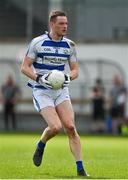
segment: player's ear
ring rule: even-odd
[[[53,27],[54,22],[52,21],[50,21],[49,24],[50,28]]]

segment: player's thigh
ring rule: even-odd
[[[46,107],[51,106],[49,107],[54,107],[54,102],[52,98],[47,94],[47,90],[36,89],[34,90],[33,91],[33,101],[35,109],[39,112],[40,112],[40,110]]]
[[[61,122],[57,113],[54,107],[48,106],[49,107],[42,108],[40,112],[40,113],[44,119],[47,123],[50,128],[52,128],[61,129],[62,125],[61,126]]]
[[[74,114],[71,102],[70,100],[66,100],[64,101],[57,106],[56,105],[56,110],[61,121],[64,127],[67,128],[71,126],[74,126]]]

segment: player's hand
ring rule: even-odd
[[[49,73],[42,75],[38,75],[36,79],[36,83],[37,82],[43,86],[47,88],[52,89],[52,86],[48,80]]]
[[[65,80],[63,84],[63,88],[66,87],[68,87],[71,80],[70,76],[67,74],[65,74]]]

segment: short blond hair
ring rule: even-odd
[[[52,11],[49,16],[49,20],[50,22],[55,21],[58,16],[66,16],[66,13],[62,11]]]

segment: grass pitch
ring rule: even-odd
[[[42,165],[39,167],[35,167],[32,162],[32,158],[36,143],[40,137],[39,135],[35,134],[14,134],[10,133],[10,134],[1,133],[0,136],[0,178],[8,179],[74,179],[78,178],[76,175],[76,168],[75,163],[73,157],[70,152],[68,144],[68,140],[66,136],[58,136],[49,141],[46,147],[45,151]],[[106,137],[82,136],[81,138],[83,154],[84,154],[84,164],[89,174],[91,179],[128,179],[128,138],[124,137]]]

